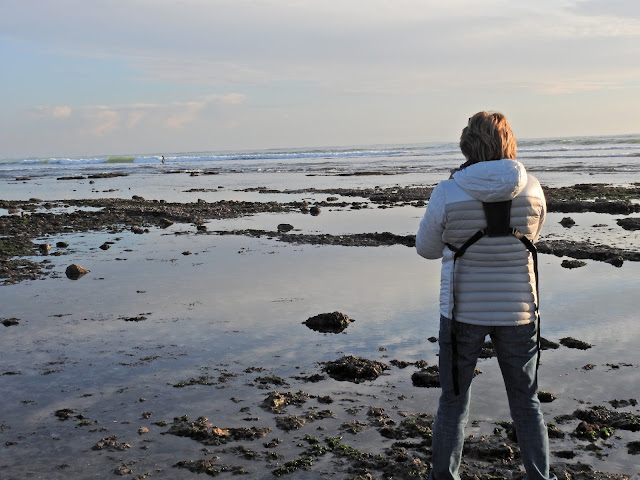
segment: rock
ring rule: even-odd
[[[145,233],[144,229],[138,226],[133,226],[132,228],[131,226],[131,231],[135,234],[141,234]]]
[[[575,225],[575,221],[570,217],[565,217],[559,222],[563,227],[568,228],[570,228]]]
[[[66,248],[70,245],[68,243],[63,241],[60,241],[56,243],[56,247],[59,248]]]
[[[161,228],[166,228],[172,225],[173,225],[174,222],[166,218],[162,218],[159,220],[159,224]]]
[[[549,423],[548,425],[547,423],[547,430],[549,438],[563,438],[565,437],[565,433],[559,429],[557,425]],[[572,458],[574,457],[570,457],[568,458]]]
[[[543,350],[556,349],[560,347],[560,344],[549,340],[543,337],[541,337],[540,346],[541,350]]]
[[[309,213],[313,216],[318,216],[321,212],[321,208],[315,205],[309,208]]]
[[[143,315],[137,315],[139,316],[129,317],[120,317],[120,319],[121,319],[128,322],[140,322],[148,319],[147,318],[147,317]]]
[[[423,368],[419,371],[413,373],[411,378],[413,386],[417,387],[426,388],[439,388],[440,386],[439,368],[436,364],[425,368]],[[482,373],[477,367],[474,371],[474,377]],[[426,362],[423,364],[426,365]]]
[[[334,379],[340,381],[349,381],[355,383],[359,383],[364,380],[375,380],[378,376],[382,375],[384,371],[391,368],[384,363],[350,355],[347,355],[335,361],[325,363],[324,370]]]
[[[605,427],[616,429],[626,430],[636,432],[640,431],[640,416],[634,414],[630,412],[623,412],[613,411],[603,406],[594,406],[587,410],[576,410],[573,415],[587,425],[596,425],[601,429]]]
[[[640,230],[640,218],[622,218],[624,219],[619,219],[617,220],[617,224],[623,228],[623,229],[631,231]]]
[[[404,361],[395,359],[390,361],[390,364],[398,368],[402,369],[406,368],[411,365],[415,365],[415,363],[413,362]]]
[[[8,318],[6,319],[2,319],[2,321],[0,321],[5,327],[14,326],[19,324],[19,319],[15,318]]]
[[[278,232],[286,233],[294,229],[294,227],[290,224],[279,224],[277,227]]]
[[[494,347],[491,341],[486,341],[483,345],[480,353],[479,358],[485,359],[494,357],[496,355]]]
[[[587,263],[583,261],[577,260],[566,260],[566,259],[561,262],[561,267],[569,269],[579,268],[587,265]]]
[[[143,201],[145,200],[144,197],[136,195],[133,195],[132,198],[134,200]]]
[[[200,232],[206,232],[207,230],[207,226],[205,225],[197,225],[196,228],[197,231]]]
[[[313,330],[325,333],[339,333],[346,329],[349,323],[353,321],[345,314],[336,311],[336,312],[320,314],[309,318],[303,323],[309,328]]]
[[[263,409],[276,413],[283,413],[288,405],[297,405],[299,406],[303,404],[310,398],[308,394],[302,391],[298,391],[297,393],[289,392],[285,392],[281,393],[277,391],[269,393],[261,405]]]
[[[537,395],[540,402],[545,403],[549,403],[553,402],[556,398],[552,393],[543,391],[539,391]]]
[[[117,466],[114,470],[114,474],[122,476],[131,474],[133,472],[130,468],[125,465]]]
[[[579,349],[584,350],[588,349],[592,347],[592,345],[586,342],[581,341],[571,337],[566,337],[561,339],[560,338],[560,343],[565,346],[569,348]]]
[[[123,451],[131,448],[131,444],[122,442],[117,442],[117,435],[112,435],[112,436],[104,438],[97,442],[92,448],[92,450],[101,450],[105,449],[111,451]]]
[[[440,386],[439,372],[437,366],[432,366],[413,373],[411,377],[412,383],[415,387],[428,388],[439,388]]]
[[[605,260],[605,263],[608,263],[618,268],[622,266],[624,262],[624,258],[621,256],[617,256],[609,259]]]
[[[209,423],[207,417],[200,417],[194,422],[189,421],[188,416],[174,418],[173,424],[166,433],[177,436],[191,438],[205,445],[209,445],[218,446],[233,441],[249,441],[264,437],[271,431],[271,427],[229,428],[221,428]]]
[[[493,440],[487,437],[480,437],[478,438],[471,438],[465,442],[465,453],[470,457],[478,459],[495,464],[505,464],[512,461],[515,457],[514,448],[500,439],[496,440]]]
[[[54,414],[60,421],[64,421],[69,419],[70,418],[75,414],[76,410],[67,408],[63,408],[58,410],[54,412]]]
[[[295,415],[289,415],[287,416],[279,416],[275,418],[276,426],[280,429],[286,431],[297,430],[306,424],[306,418]]]
[[[90,270],[84,268],[76,264],[71,264],[66,268],[65,273],[68,278],[74,280],[78,279],[84,275],[90,272]]]
[[[607,402],[610,403],[615,409],[638,405],[638,401],[636,399],[632,398],[628,400],[614,400]]]
[[[110,244],[108,243],[103,243],[99,248],[103,250],[108,250],[110,248]]]
[[[51,250],[51,246],[47,244],[40,244],[38,247],[41,254],[44,255],[48,255],[50,250]]]
[[[143,435],[149,433],[149,429],[147,427],[141,426],[138,430],[138,434],[141,435]]]

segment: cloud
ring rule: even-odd
[[[346,94],[363,88],[371,94],[389,95],[398,89],[417,92],[448,90],[447,77],[457,77],[456,84],[472,89],[478,72],[510,72],[525,71],[542,76],[550,74],[568,58],[576,60],[576,40],[600,41],[601,45],[581,58],[581,68],[592,68],[600,60],[616,64],[608,70],[611,77],[628,68],[630,63],[610,54],[612,45],[601,40],[640,36],[640,19],[625,14],[635,5],[629,1],[615,0],[615,13],[608,12],[604,1],[540,0],[536,2],[522,2],[455,0],[447,2],[428,0],[353,0],[348,2],[305,0],[191,0],[179,3],[168,0],[112,1],[108,3],[66,0],[62,9],[59,1],[42,0],[36,17],[24,2],[14,1],[6,19],[0,23],[6,35],[34,39],[66,53],[94,58],[120,58],[133,70],[137,81],[223,88],[244,91],[287,83],[313,90]],[[109,25],[109,37],[95,36],[92,32]],[[535,60],[536,69],[527,70]]]
[[[444,119],[426,114],[436,108],[457,113],[477,104],[522,108],[563,100],[612,108],[604,96],[625,94],[630,105],[637,99],[640,70],[632,60],[640,54],[640,11],[635,0],[538,0],[534,2],[458,0],[324,0],[115,0],[95,2],[76,0],[39,0],[37,7],[20,0],[3,0],[3,14],[0,18],[0,47],[8,46],[9,72],[46,72],[52,75],[31,75],[28,83],[10,73],[10,103],[23,110],[28,102],[57,105],[61,107],[37,107],[30,111],[40,124],[63,125],[104,145],[140,142],[155,148],[158,141],[173,140],[189,150],[193,144],[237,147],[308,142],[319,144],[415,139],[422,139],[425,131],[438,140]],[[575,106],[566,103],[567,117]],[[233,124],[236,137],[228,134]]]
[[[240,105],[246,102],[247,97],[242,94],[233,93],[224,95],[211,94],[198,101],[179,103],[175,103],[164,106],[163,110],[168,111],[168,116],[165,122],[165,126],[171,129],[180,130],[195,122],[201,117],[202,113],[209,109],[214,109],[218,106],[231,105]]]
[[[46,105],[39,105],[31,108],[32,115],[38,118],[65,119],[69,118],[72,113],[72,108],[67,105],[54,106]]]
[[[127,117],[125,125],[127,129],[132,129],[136,127],[144,118],[145,116],[145,112],[137,110],[129,113]]]
[[[565,79],[557,79],[546,82],[541,82],[535,85],[535,88],[539,93],[553,95],[562,95],[601,90],[611,90],[624,88],[620,85],[610,81],[602,80]]]
[[[89,115],[93,121],[93,125],[89,130],[93,135],[102,136],[117,129],[121,118],[118,112],[117,112],[111,107],[100,106],[92,108],[93,112]]]
[[[640,20],[640,10],[638,6],[637,0],[582,0],[575,3],[569,10],[580,15],[587,15],[626,18],[626,19],[633,18]]]
[[[58,106],[53,108],[52,113],[53,117],[58,118],[67,118],[71,115],[71,111],[72,111],[70,106]]]

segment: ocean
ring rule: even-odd
[[[105,172],[133,175],[140,174],[159,174],[178,171],[186,171],[228,174],[239,173],[274,174],[298,173],[308,176],[391,175],[409,175],[408,181],[436,182],[464,160],[456,142],[442,143],[309,148],[291,148],[241,151],[224,151],[104,155],[69,157],[33,157],[0,159],[0,179],[10,179],[71,176]],[[545,184],[576,183],[576,176],[597,177],[583,180],[627,185],[640,171],[640,135],[625,135],[535,139],[519,140],[518,159]]]

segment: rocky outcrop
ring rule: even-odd
[[[336,360],[325,363],[324,370],[332,378],[339,381],[347,381],[355,383],[359,383],[366,380],[374,380],[384,373],[390,367],[384,363],[350,355],[348,355]]]
[[[307,327],[313,330],[324,333],[339,333],[345,330],[350,323],[354,321],[347,316],[347,315],[337,311],[330,313],[323,313],[309,318],[303,322]]]

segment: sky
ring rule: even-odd
[[[479,110],[495,110],[507,114],[517,138],[529,138],[640,133],[640,2],[634,0],[67,0],[0,0],[0,158],[27,156],[158,153],[457,141],[468,117]]]

